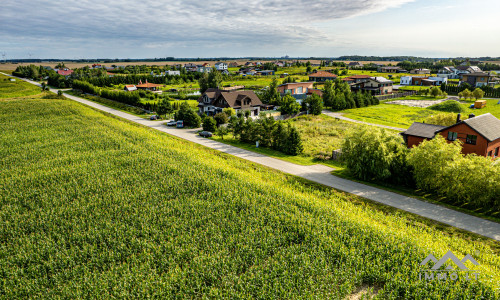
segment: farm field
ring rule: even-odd
[[[499,248],[487,240],[431,223],[405,213],[366,202],[359,198],[341,193],[121,120],[68,100],[42,99],[33,96],[0,101],[0,122],[3,126],[0,136],[0,161],[3,168],[0,174],[0,211],[2,247],[0,253],[2,294],[7,298],[111,298],[181,297],[190,298],[344,298],[361,286],[377,289],[380,298],[404,298],[432,296],[438,298],[494,298],[499,296],[500,268]],[[449,251],[461,258],[471,252],[481,264],[479,281],[467,281],[461,275],[457,282],[419,281],[420,262],[431,252],[439,258]]]
[[[41,89],[33,85],[21,80],[16,78],[14,82],[10,81],[11,77],[0,74],[0,98],[20,97],[20,96],[41,94]]]
[[[389,104],[381,103],[380,105],[354,109],[343,110],[344,116],[356,120],[372,123],[397,127],[403,128],[407,128],[414,122],[422,122],[425,118],[440,112],[425,108],[410,107],[402,105]],[[486,108],[480,109],[470,109],[469,106],[475,102],[473,101],[467,101],[461,105],[464,109],[462,115],[467,116],[471,113],[478,115],[490,113],[500,119],[500,105],[497,103],[499,99],[488,99]]]

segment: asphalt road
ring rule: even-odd
[[[322,165],[303,166],[284,161],[201,137],[196,134],[196,130],[171,128],[163,124],[164,122],[148,120],[123,112],[77,97],[68,94],[64,94],[67,98],[86,105],[163,132],[222,152],[303,178],[349,193],[380,203],[406,211],[433,220],[478,234],[495,240],[500,241],[500,224],[477,217],[466,214],[434,204],[355,182],[337,177],[331,174],[332,168]],[[34,81],[25,80],[33,84],[40,85]]]

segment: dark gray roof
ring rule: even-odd
[[[498,119],[490,113],[488,113],[462,121],[464,122],[484,137],[490,142],[500,138],[500,120]]]
[[[435,136],[436,132],[447,127],[443,126],[416,122],[415,122],[410,126],[410,128],[409,129],[402,133],[402,134],[432,139]]]

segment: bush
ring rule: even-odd
[[[215,132],[217,128],[217,125],[215,119],[211,117],[207,117],[203,119],[203,125],[202,123],[203,129],[204,131]]]
[[[457,115],[452,113],[441,113],[427,117],[424,121],[424,123],[445,126],[450,126],[456,123]]]
[[[459,113],[464,111],[463,107],[460,104],[460,103],[454,100],[448,100],[441,103],[430,106],[430,107],[427,108],[430,109],[438,111],[450,112]]]
[[[341,146],[342,152],[341,160],[345,162],[348,169],[354,177],[364,180],[373,180],[388,181],[410,185],[413,181],[411,171],[406,158],[409,150],[404,145],[402,139],[398,134],[394,134],[382,129],[366,126],[357,130],[349,131]]]
[[[459,140],[453,143],[448,143],[442,136],[438,135],[433,139],[429,141],[425,141],[417,147],[413,148],[408,158],[408,162],[415,169],[413,171],[417,186],[427,192],[432,192],[445,197],[455,204],[456,201],[473,209],[489,208],[495,211],[500,210],[500,164],[496,164],[489,158],[478,156],[474,154],[465,156],[461,153],[462,147]]]
[[[176,121],[181,120],[183,121],[185,127],[192,127],[196,128],[200,127],[201,123],[201,117],[195,112],[190,108],[187,102],[183,102],[180,107],[180,108],[175,114],[174,118]]]

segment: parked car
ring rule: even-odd
[[[176,127],[179,128],[183,128],[184,127],[183,122],[184,121],[180,120],[176,122]]]
[[[150,115],[150,120],[158,120],[159,118],[159,116],[157,115],[152,115],[151,117]]]
[[[211,132],[207,131],[202,131],[198,134],[201,136],[206,138],[211,137],[212,137],[213,134]]]
[[[168,126],[176,126],[177,125],[177,121],[170,121],[165,124]]]

